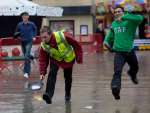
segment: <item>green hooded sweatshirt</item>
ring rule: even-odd
[[[130,52],[133,48],[133,43],[135,36],[136,29],[139,24],[143,21],[143,16],[139,15],[136,15],[127,13],[122,16],[122,21],[118,22],[120,21],[113,21],[110,31],[108,33],[105,38],[104,43],[105,44],[111,47],[114,51],[121,52]]]

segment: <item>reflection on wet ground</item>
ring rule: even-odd
[[[65,103],[64,98],[64,82],[62,74],[62,70],[60,70],[58,74],[56,87],[55,94],[53,100],[53,104],[49,105],[45,104],[41,97],[43,90],[44,92],[45,86],[41,91],[32,92],[26,89],[25,85],[27,81],[23,78],[21,70],[22,70],[22,67],[16,66],[9,67],[9,71],[4,69],[0,75],[0,113],[149,113],[150,111],[150,78],[149,74],[150,72],[149,67],[150,63],[149,60],[150,52],[139,52],[137,53],[139,61],[140,69],[138,75],[140,81],[139,85],[135,85],[131,82],[129,77],[125,74],[129,67],[126,65],[123,71],[122,81],[121,100],[117,101],[112,98],[110,87],[110,82],[112,77],[113,67],[113,53],[104,52],[99,54],[84,54],[84,64],[80,65],[76,64],[74,68],[73,75],[72,99],[71,103]],[[38,80],[39,76],[38,68],[37,63],[32,64],[32,74],[29,82]]]

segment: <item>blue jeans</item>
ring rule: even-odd
[[[130,51],[132,52],[117,52],[115,53],[114,62],[114,73],[113,78],[111,84],[111,88],[117,87],[117,88],[121,89],[121,76],[123,68],[123,67],[125,64],[126,62],[129,66],[129,68],[128,72],[129,72],[131,76],[136,77],[136,75],[139,69],[137,57],[134,50]]]
[[[31,68],[31,63],[30,58],[31,54],[30,56],[32,46],[32,42],[21,42],[21,46],[23,54],[25,59],[23,72],[26,73],[28,73],[30,76]]]

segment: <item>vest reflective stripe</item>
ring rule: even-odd
[[[50,53],[50,56],[55,59],[59,61],[65,60],[63,61],[68,62],[70,62],[74,60],[75,56],[74,50],[73,50],[72,46],[68,44],[69,43],[65,40],[64,33],[59,31],[58,32],[54,32],[55,37],[58,48],[58,50],[54,48],[53,48],[46,44],[42,42],[41,45],[42,48],[49,53]]]
[[[61,57],[65,60],[63,61],[69,62],[73,61],[75,57],[75,54],[72,46],[68,44],[68,43],[65,38],[63,31],[57,31],[59,32],[54,32],[55,38],[57,43],[58,49],[59,53],[60,51]]]
[[[60,56],[59,58],[60,54],[59,51],[56,49],[51,47],[45,43],[43,42],[41,42],[41,46],[46,52],[50,54],[51,57],[58,61],[62,61],[63,60]]]

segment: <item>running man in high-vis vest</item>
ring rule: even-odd
[[[45,27],[41,28],[40,35],[42,42],[41,42],[39,58],[39,65],[40,75],[40,79],[44,79],[45,76],[47,72],[47,68],[50,62],[50,70],[48,74],[46,89],[45,93],[43,95],[43,100],[45,100],[47,104],[51,104],[52,102],[52,98],[54,94],[55,86],[57,75],[58,70],[60,67],[63,68],[65,81],[65,101],[68,102],[70,101],[71,97],[72,78],[72,75],[73,65],[75,62],[75,61],[80,64],[81,62],[82,64],[83,54],[82,49],[80,44],[75,40],[74,41],[74,37],[68,33],[63,31],[51,32],[49,28],[50,27],[44,26]]]

